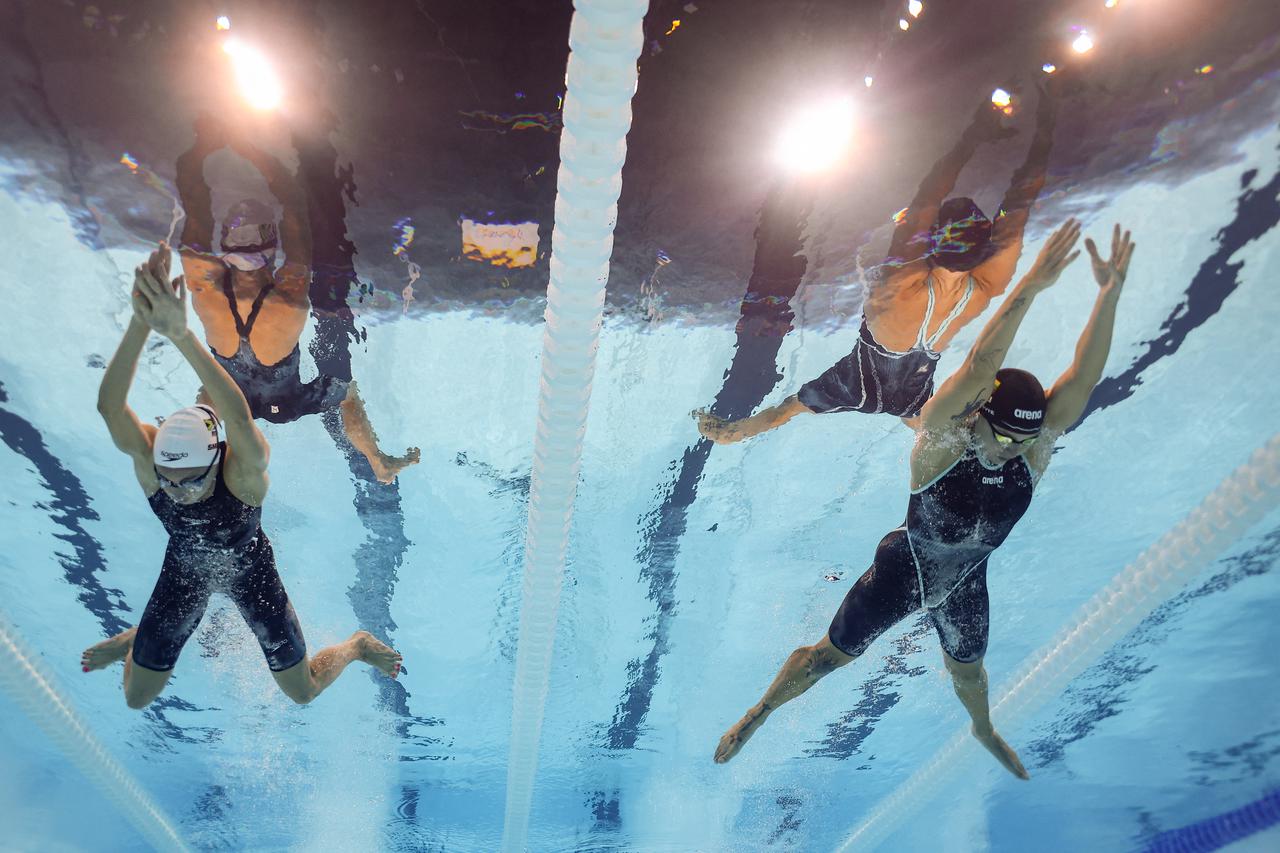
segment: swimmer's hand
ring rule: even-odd
[[[1022,286],[1029,289],[1031,293],[1039,293],[1053,285],[1062,273],[1079,255],[1079,250],[1073,251],[1080,235],[1081,226],[1078,220],[1068,219],[1047,241],[1038,256],[1033,266],[1023,279]]]
[[[185,277],[169,278],[171,255],[168,245],[162,242],[145,263],[138,266],[135,271],[133,303],[135,311],[150,328],[165,337],[174,339],[186,333],[187,329],[186,310],[186,288]]]
[[[227,144],[228,132],[226,127],[220,119],[208,112],[201,112],[197,117],[194,123],[194,129],[196,137],[195,148],[207,152],[213,151]]]
[[[1120,226],[1117,222],[1113,229],[1110,257],[1105,260],[1101,257],[1092,238],[1086,238],[1085,244],[1090,256],[1095,279],[1104,292],[1119,292],[1122,288],[1135,245],[1130,238],[1130,232],[1126,230],[1122,235]]]
[[[698,428],[702,436],[718,444],[724,445],[739,442],[746,436],[734,421],[730,421],[710,413],[707,409],[697,409],[690,414],[698,421]]]
[[[1003,119],[1004,114],[988,100],[984,100],[975,112],[970,124],[964,132],[965,138],[974,143],[996,142],[1016,136],[1018,129],[1004,126]]]

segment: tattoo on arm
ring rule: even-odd
[[[1010,301],[1009,306],[1004,310],[1004,315],[1007,316],[1013,312],[1023,307],[1027,302],[1027,297],[1023,296],[1019,296]]]
[[[979,392],[971,402],[967,404],[963,410],[958,414],[952,416],[952,421],[958,422],[966,419],[971,415],[978,411],[986,401],[986,390]]]
[[[994,348],[987,350],[982,350],[974,354],[974,363],[986,367],[998,370],[1002,364],[1005,348]]]

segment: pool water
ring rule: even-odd
[[[394,683],[357,662],[314,704],[296,707],[272,684],[254,637],[228,599],[216,596],[162,697],[141,713],[124,705],[119,667],[81,674],[83,648],[136,623],[154,584],[167,540],[93,407],[104,369],[129,319],[132,271],[171,224],[174,158],[189,145],[198,75],[125,67],[131,51],[155,49],[158,66],[181,65],[197,25],[175,11],[69,3],[6,3],[5,76],[21,84],[0,139],[0,241],[6,309],[0,312],[0,612],[35,653],[39,671],[195,850],[490,851],[502,847],[515,663],[560,119],[550,98],[563,72],[568,3],[540,18],[531,4],[436,10],[433,3],[377,3],[366,22],[321,3],[297,20],[323,20],[334,128],[294,132],[333,149],[295,153],[351,167],[360,192],[338,193],[332,169],[312,186],[317,283],[346,244],[355,286],[302,332],[303,378],[347,358],[383,448],[421,447],[421,462],[383,486],[344,438],[335,412],[260,427],[271,445],[271,485],[262,520],[312,651],[365,628],[404,654],[404,671]],[[940,112],[936,138],[892,140],[894,111],[882,105],[873,135],[886,165],[853,164],[807,193],[797,249],[806,262],[791,298],[738,304],[769,269],[780,190],[745,140],[779,122],[779,80],[762,84],[763,66],[838,53],[820,22],[862,33],[893,25],[898,11],[771,13],[751,23],[713,1],[650,7],[605,315],[591,395],[529,825],[530,851],[837,850],[873,809],[967,725],[928,622],[912,615],[856,660],[780,711],[729,765],[710,760],[719,737],[760,695],[792,648],[816,641],[883,535],[903,521],[912,433],[890,415],[804,417],[741,444],[711,447],[688,414],[717,400],[749,411],[780,402],[851,349],[872,263],[885,253],[892,215],[963,126],[993,65],[1031,62],[1015,38],[956,72],[964,97],[901,84],[903,101]],[[1088,600],[1264,444],[1280,425],[1280,308],[1274,272],[1280,265],[1280,22],[1266,4],[1236,3],[1258,26],[1178,34],[1178,54],[1213,56],[1216,78],[1182,69],[1182,100],[1115,122],[1138,87],[1118,63],[1080,72],[1081,90],[1065,101],[1048,178],[1028,225],[1018,276],[1067,215],[1101,243],[1117,221],[1139,245],[1122,298],[1104,381],[1082,423],[1065,436],[1026,516],[990,562],[992,694]],[[895,818],[877,850],[1259,850],[1280,848],[1280,620],[1280,510],[1273,510],[1016,729],[1001,729],[1033,777],[1020,783],[974,746],[929,796]],[[0,850],[148,850],[146,839],[8,694],[0,691]],[[1008,360],[1050,380],[1066,368],[1097,291],[1083,259],[1033,305]],[[128,400],[145,421],[189,404],[198,382],[173,346],[152,335]],[[1013,115],[1022,135],[984,152],[959,187],[993,210],[1026,146],[1029,116]],[[926,14],[897,41],[880,41],[887,87],[919,38],[943,39]],[[956,369],[999,302],[958,334],[939,362],[939,379]],[[772,47],[749,61],[716,39],[748,36]],[[393,101],[378,87],[419,87],[421,113]],[[228,155],[207,174],[250,185]],[[189,99],[151,118],[142,105],[186,92]],[[468,257],[463,240],[480,240],[501,257]],[[119,161],[126,150],[156,176],[154,183]],[[1010,27],[1035,4],[1004,3]],[[240,187],[215,185],[215,210]],[[476,221],[513,225],[477,238]],[[741,146],[716,159],[706,141]],[[512,248],[535,234],[537,253]]]

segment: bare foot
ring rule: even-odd
[[[720,740],[714,755],[714,761],[719,764],[726,763],[738,753],[755,732],[763,723],[767,715],[762,706],[758,705],[747,712],[742,719],[725,733]]]
[[[370,461],[375,476],[381,483],[391,484],[402,470],[416,464],[420,461],[420,449],[411,446],[403,457],[394,457],[382,454]]]
[[[102,669],[113,663],[124,659],[132,647],[136,629],[136,625],[115,636],[98,643],[85,650],[82,654],[81,661],[82,671],[87,672]]]
[[[1006,743],[1000,735],[993,730],[987,735],[981,735],[975,730],[974,735],[983,745],[1010,773],[1023,780],[1029,780],[1030,776],[1024,767],[1015,751]]]
[[[399,673],[402,663],[402,656],[393,649],[382,642],[366,631],[357,631],[351,638],[356,641],[360,660],[378,669],[389,677],[394,679]]]

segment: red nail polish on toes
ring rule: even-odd
[[[86,673],[90,671],[89,667],[87,666],[82,666],[82,671]]]

